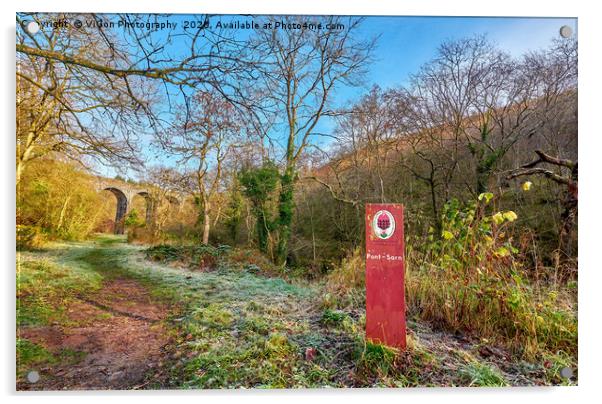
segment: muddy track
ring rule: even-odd
[[[72,302],[68,309],[68,326],[54,325],[39,327],[28,327],[20,329],[20,337],[41,345],[57,356],[69,353],[69,360],[62,360],[60,364],[37,370],[41,376],[39,382],[32,384],[24,382],[17,384],[17,390],[49,390],[132,389],[164,386],[168,369],[170,340],[164,322],[169,314],[169,308],[153,301],[148,291],[137,282],[127,279],[114,279],[105,283],[101,289],[90,296],[84,296]]]

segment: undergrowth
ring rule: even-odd
[[[146,250],[146,254],[149,259],[162,262],[178,262],[192,269],[211,270],[215,268],[219,256],[230,248],[227,246],[214,247],[207,245],[188,245],[176,246],[165,244],[151,247]]]
[[[532,282],[525,271],[517,248],[513,245],[512,224],[518,217],[511,211],[488,213],[491,194],[484,194],[476,201],[462,206],[455,199],[445,206],[442,218],[442,230],[440,238],[432,230],[426,243],[414,243],[416,250],[409,249],[406,273],[406,292],[409,309],[426,319],[454,331],[461,331],[492,339],[512,349],[517,354],[533,360],[544,352],[555,352],[561,350],[575,354],[577,345],[577,323],[575,299],[563,291],[545,285]]]

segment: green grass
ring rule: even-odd
[[[41,367],[62,363],[75,363],[83,359],[85,353],[69,349],[63,349],[57,353],[53,353],[49,351],[42,346],[34,343],[26,339],[17,338],[16,345],[16,351],[17,377],[23,377],[31,370],[38,369]]]
[[[21,377],[26,374],[29,370],[33,369],[41,365],[57,363],[57,358],[51,353],[43,347],[27,340],[18,338],[16,344],[16,350],[17,376]]]
[[[545,380],[550,384],[557,385],[572,386],[576,385],[577,376],[576,372],[577,368],[577,363],[572,356],[559,350],[558,352],[545,355],[543,359],[543,367],[545,375]],[[561,370],[564,368],[569,368],[575,373],[571,379],[565,379],[561,374]]]
[[[153,261],[168,262],[178,262],[186,265],[192,269],[197,269],[210,270],[214,268],[219,257],[229,250],[229,247],[221,246],[217,248],[207,245],[183,245],[179,246],[167,245],[159,245],[148,248],[145,252],[147,257]]]
[[[360,345],[361,350],[357,350],[358,362],[358,366],[361,372],[371,375],[376,375],[380,377],[387,376],[395,369],[395,362],[398,352],[395,350],[384,345],[372,343],[373,342],[365,341],[363,347]]]
[[[322,315],[321,323],[328,326],[338,326],[342,324],[345,320],[350,317],[345,313],[340,311],[336,311],[328,309],[325,309]]]
[[[482,387],[503,387],[508,385],[507,381],[504,378],[499,372],[499,371],[484,363],[472,362],[463,366],[460,370],[461,379],[469,386]]]
[[[87,271],[77,267],[65,267],[48,260],[35,260],[30,256],[21,255],[17,272],[17,325],[43,325],[53,323],[62,323],[66,322],[65,309],[77,294],[84,294],[100,288],[102,284],[102,277],[94,272]]]
[[[416,266],[416,270],[409,270],[406,275],[406,292],[408,309],[425,320],[444,325],[449,330],[475,334],[507,347],[515,354],[530,360],[534,360],[549,352],[564,351],[576,356],[578,332],[576,297],[563,294],[561,299],[556,291],[546,291],[544,287],[535,289],[518,275],[513,276],[511,280],[502,280],[482,275],[471,279],[460,276],[449,276],[447,272]]]

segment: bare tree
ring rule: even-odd
[[[177,115],[175,127],[162,138],[162,145],[166,151],[178,157],[180,163],[184,168],[193,167],[190,172],[193,186],[189,187],[194,196],[199,198],[199,204],[203,219],[202,243],[208,244],[214,200],[220,188],[225,161],[229,157],[229,153],[237,144],[241,138],[243,129],[237,116],[235,107],[218,93],[214,92],[199,92],[186,104],[185,112]]]
[[[297,174],[297,162],[313,137],[318,136],[315,130],[318,123],[324,116],[333,115],[331,104],[333,91],[341,84],[354,84],[368,61],[373,41],[363,42],[357,41],[353,36],[362,20],[356,18],[279,16],[270,18],[266,21],[274,26],[278,24],[291,25],[293,29],[260,29],[256,31],[258,48],[262,48],[265,61],[264,78],[267,91],[266,96],[286,117],[284,124],[286,132],[284,150],[284,167],[281,179],[281,189],[279,207],[279,243],[277,251],[277,262],[284,265],[287,257],[294,209],[294,192]]]
[[[164,229],[168,221],[174,220],[177,212],[183,205],[185,195],[182,191],[185,185],[182,174],[172,168],[161,166],[155,166],[146,169],[143,182],[147,187],[149,194],[146,198],[147,208],[147,221],[146,225],[151,233],[153,241],[157,239]]]
[[[135,143],[143,129],[146,112],[151,110],[152,98],[150,88],[135,79],[128,84],[113,82],[108,87],[98,75],[87,74],[52,60],[46,60],[34,55],[18,52],[17,57],[17,185],[28,162],[54,152],[84,163],[83,159],[89,157],[106,161],[139,164],[140,160],[136,152]],[[100,58],[104,57],[104,52],[98,41],[76,30],[63,30],[41,31],[35,37],[23,30],[17,34],[18,45],[35,44],[53,50],[69,46],[76,47],[78,52]]]
[[[427,135],[433,140],[433,133],[439,138],[438,142],[445,146],[449,155],[450,164],[445,170],[444,184],[447,189],[462,156],[462,148],[466,146],[472,158],[476,182],[473,190],[478,194],[486,191],[490,186],[490,179],[496,168],[510,149],[523,139],[531,137],[545,125],[554,104],[576,76],[570,72],[576,68],[576,55],[572,59],[570,46],[561,46],[564,52],[564,64],[559,60],[546,60],[550,55],[561,54],[554,50],[528,55],[522,60],[518,60],[501,51],[485,37],[479,36],[442,43],[434,59],[422,67],[419,73],[414,77],[411,91],[416,100],[415,121],[419,124],[415,132]]]
[[[18,137],[17,183],[28,161],[51,152],[57,152],[80,161],[84,155],[118,165],[131,164],[140,165],[142,158],[135,146],[139,137],[146,133],[158,134],[164,129],[163,113],[170,108],[174,98],[186,98],[198,88],[204,87],[212,89],[242,108],[249,108],[248,88],[240,83],[249,82],[254,78],[254,54],[245,41],[235,39],[232,33],[211,30],[202,23],[192,29],[167,27],[158,34],[152,27],[174,17],[165,15],[111,14],[113,15],[18,13],[17,18],[17,107],[20,111],[17,116]],[[36,21],[42,28],[39,33],[33,34],[22,28],[27,21]],[[44,23],[65,21],[63,26],[49,27]],[[198,16],[198,21],[209,21],[209,16]],[[83,23],[79,28],[72,23],[77,19]],[[158,100],[164,105],[160,110]]]
[[[394,115],[395,126],[403,126],[406,134],[400,145],[403,149],[399,161],[400,166],[410,172],[412,176],[428,187],[430,203],[436,226],[440,228],[440,206],[450,199],[452,191],[452,185],[460,166],[460,154],[461,142],[458,128],[461,120],[447,120],[450,115],[449,105],[439,102],[435,93],[440,92],[439,85],[431,78],[415,76],[411,88],[393,90],[391,96],[397,100]]]
[[[536,160],[528,161],[531,157],[530,153],[520,157],[528,162],[523,164],[519,161],[510,172],[506,179],[527,176],[542,176],[565,188],[565,193],[561,201],[560,226],[558,237],[559,250],[568,256],[572,255],[572,237],[577,215],[578,199],[577,129],[577,41],[570,39],[554,40],[549,49],[528,54],[523,58],[521,71],[533,88],[534,98],[530,101],[533,105],[533,114],[538,124],[529,143],[525,143],[527,151],[535,149]]]

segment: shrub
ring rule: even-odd
[[[243,269],[247,272],[253,274],[258,274],[261,270],[262,269],[258,266],[254,264],[248,264],[243,267]]]
[[[41,232],[39,228],[33,226],[17,225],[16,228],[16,250],[30,250],[37,249],[43,246],[46,241],[44,236]]]
[[[236,248],[229,250],[227,255],[228,263],[233,267],[237,269],[246,271],[254,274],[281,275],[281,270],[268,258],[257,250]]]
[[[356,248],[345,258],[341,262],[327,277],[327,284],[332,292],[344,293],[351,289],[365,288],[365,260],[360,248]]]
[[[152,244],[160,240],[162,238],[157,235],[150,229],[146,227],[130,227],[127,232],[127,242],[130,243],[148,244]]]
[[[130,227],[140,227],[144,225],[145,224],[144,220],[139,217],[138,212],[136,209],[132,209],[127,215],[125,218],[124,222],[125,226]]]
[[[146,250],[146,254],[147,258],[154,261],[165,262],[169,262],[177,260],[181,258],[181,248],[170,245],[158,245],[150,247]]]
[[[32,162],[24,173],[16,196],[17,220],[18,225],[34,226],[53,238],[72,240],[80,240],[85,238],[107,219],[115,216],[112,207],[115,197],[107,192],[99,193],[96,189],[96,183],[93,177],[80,169],[75,164],[45,159],[39,159]]]
[[[215,269],[218,257],[222,254],[223,249],[219,249],[208,245],[180,246],[175,246],[163,244],[148,248],[146,251],[146,257],[154,261],[169,262],[178,262],[187,266],[192,269],[199,269],[204,270]]]
[[[516,256],[518,250],[513,246],[510,226],[517,216],[511,211],[486,214],[486,207],[492,198],[492,194],[482,194],[478,200],[462,206],[456,200],[444,205],[441,235],[436,235],[432,229],[427,241],[418,251],[410,250],[408,254],[409,265],[406,271],[406,293],[409,308],[424,318],[454,330],[474,332],[481,336],[496,338],[519,354],[533,357],[543,350],[551,351],[564,350],[575,353],[577,343],[577,320],[570,304],[560,301],[555,293],[548,293],[542,286],[535,288],[527,282],[520,261]]]

